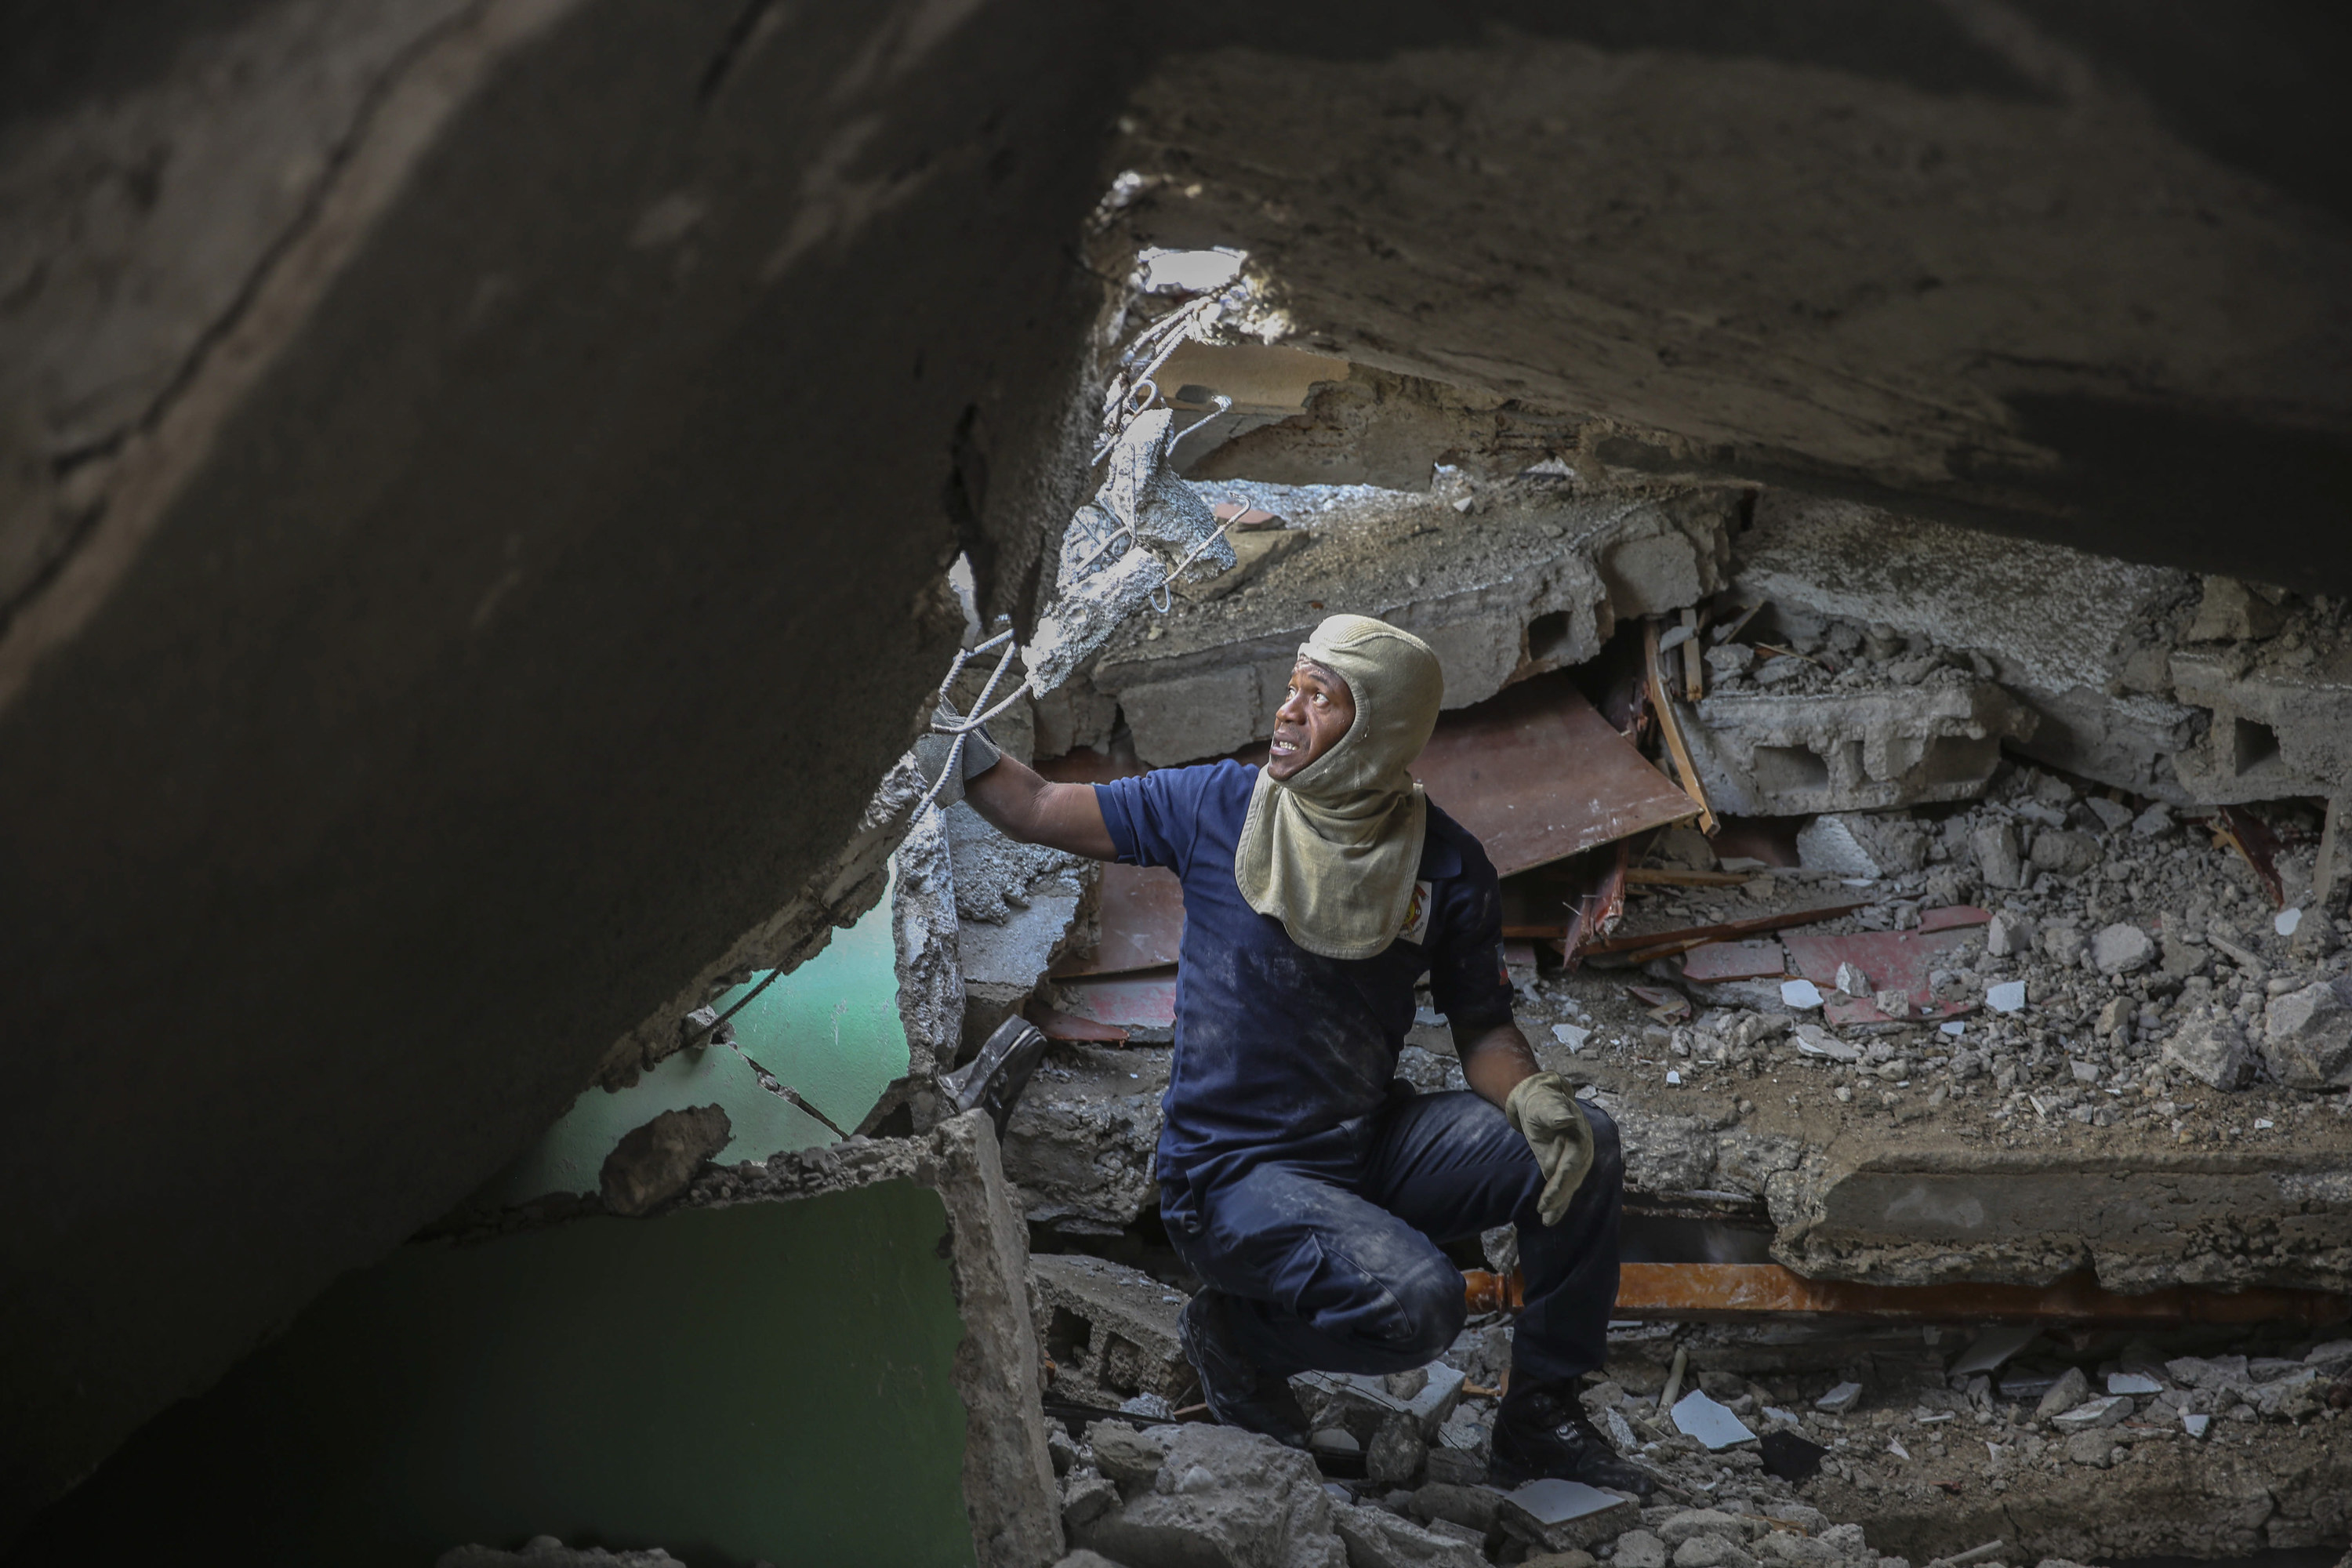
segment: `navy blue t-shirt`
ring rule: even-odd
[[[1162,1184],[1211,1183],[1276,1150],[1372,1113],[1386,1100],[1404,1037],[1415,1019],[1414,983],[1427,971],[1434,1004],[1461,1038],[1513,1018],[1503,957],[1498,877],[1476,839],[1431,803],[1418,880],[1427,884],[1425,924],[1415,914],[1399,938],[1372,958],[1342,961],[1312,954],[1291,941],[1279,920],[1250,909],[1234,880],[1234,855],[1258,770],[1232,762],[1147,773],[1096,787],[1104,819],[1121,862],[1171,868],[1181,879],[1185,919],[1175,1005],[1174,1051],[1156,1169]]]

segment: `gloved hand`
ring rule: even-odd
[[[963,797],[962,784],[993,767],[1003,755],[984,726],[965,734],[958,778],[950,780],[940,791],[937,802],[942,809]],[[914,751],[927,784],[938,778],[955,740],[953,736],[933,732],[919,738]],[[955,724],[962,722],[962,716],[944,700],[937,704],[933,716],[933,723]]]
[[[1594,1140],[1590,1122],[1569,1084],[1558,1072],[1539,1072],[1517,1083],[1506,1100],[1505,1113],[1512,1127],[1527,1139],[1546,1181],[1538,1205],[1542,1222],[1548,1226],[1559,1224],[1593,1162]]]

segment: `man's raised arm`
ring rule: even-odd
[[[964,782],[965,799],[982,818],[1010,837],[1099,859],[1115,859],[1118,853],[1104,819],[1093,785],[1050,782],[1012,757],[1002,757],[992,767]]]

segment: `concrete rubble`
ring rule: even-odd
[[[1284,531],[1257,534],[1249,574],[1181,595],[1170,615],[1135,616],[1107,641],[1084,677],[1039,704],[1040,749],[1106,744],[1116,713],[1145,764],[1166,765],[1220,756],[1268,735],[1298,645],[1330,606],[1345,604],[1412,629],[1439,652],[1447,671],[1446,706],[1463,707],[1492,696],[1515,677],[1580,664],[1597,656],[1621,619],[1693,605],[1723,586],[1737,494],[1717,489],[1594,502],[1541,478],[1478,488],[1459,476],[1424,494],[1346,487],[1294,487],[1238,481],[1202,487],[1205,495],[1263,508],[1285,519]]]
[[[1647,820],[1513,863],[1506,908],[1559,911],[1622,843],[1626,874],[1596,926],[1507,913],[1520,1025],[1542,1059],[1616,1119],[1626,1152],[1629,1261],[1777,1263],[1809,1279],[1886,1287],[2352,1292],[2352,974],[2338,832],[2352,774],[2352,626],[2344,605],[1784,493],[1615,477],[1525,453],[1425,472],[1350,455],[1371,424],[1331,420],[1387,373],[1318,363],[1244,420],[1180,459],[1203,503],[1249,516],[1230,568],[1119,626],[1060,686],[1001,725],[1014,752],[1089,779],[1241,753],[1268,734],[1297,642],[1329,611],[1377,614],[1419,631],[1446,660],[1448,709],[1573,700],[1673,773],[1634,704],[1644,619],[1664,631],[1662,679],[1718,834]],[[1152,1160],[1169,1072],[1174,909],[1150,942],[1111,940],[1088,868],[1003,843],[961,805],[946,816],[965,1047],[1024,1007],[1055,1039],[1005,1136],[1005,1172],[1036,1252],[1029,1274],[1070,1564],[1517,1564],[1560,1568],[1903,1568],[1948,1558],[2018,1567],[2344,1542],[2352,1483],[2335,1430],[2352,1404],[2352,1342],[2317,1321],[2260,1324],[2020,1325],[2002,1341],[1971,1321],[1622,1322],[1584,1396],[1593,1419],[1668,1485],[1650,1501],[1493,1489],[1485,1474],[1510,1319],[1480,1317],[1438,1364],[1402,1378],[1297,1378],[1315,1433],[1309,1455],[1203,1423],[1174,1329],[1193,1281],[1158,1233]],[[1478,425],[1427,385],[1400,384],[1358,409],[1396,449],[1457,460],[1433,432]],[[1445,1022],[1424,1001],[1396,1071],[1423,1093],[1465,1088]],[[1671,1415],[1659,1401],[1677,1348],[1692,1372]],[[1506,1274],[1516,1255],[1507,1233],[1483,1247]]]

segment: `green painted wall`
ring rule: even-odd
[[[243,1567],[427,1568],[448,1547],[473,1540],[513,1549],[536,1532],[615,1549],[663,1545],[694,1568],[740,1568],[762,1558],[782,1568],[952,1568],[973,1562],[961,1486],[964,1413],[951,1380],[952,1352],[962,1332],[940,1244],[947,1220],[936,1193],[904,1181],[814,1199],[672,1214],[654,1220],[589,1219],[478,1246],[415,1247],[341,1283],[209,1393],[159,1417],[37,1525],[15,1562],[235,1561]]]
[[[811,1116],[762,1088],[744,1058],[746,1054],[843,1127],[853,1131],[890,1083],[906,1072],[910,1056],[898,1005],[890,894],[849,929],[835,931],[824,951],[763,992],[730,1021],[742,1054],[722,1046],[698,1047],[670,1057],[618,1093],[591,1087],[541,1139],[484,1188],[476,1204],[509,1207],[553,1193],[594,1193],[604,1160],[624,1135],[665,1110],[716,1103],[727,1110],[734,1137],[717,1157],[720,1163],[763,1160],[779,1151],[828,1144],[834,1136]],[[749,987],[730,991],[717,1005],[722,1012]]]

